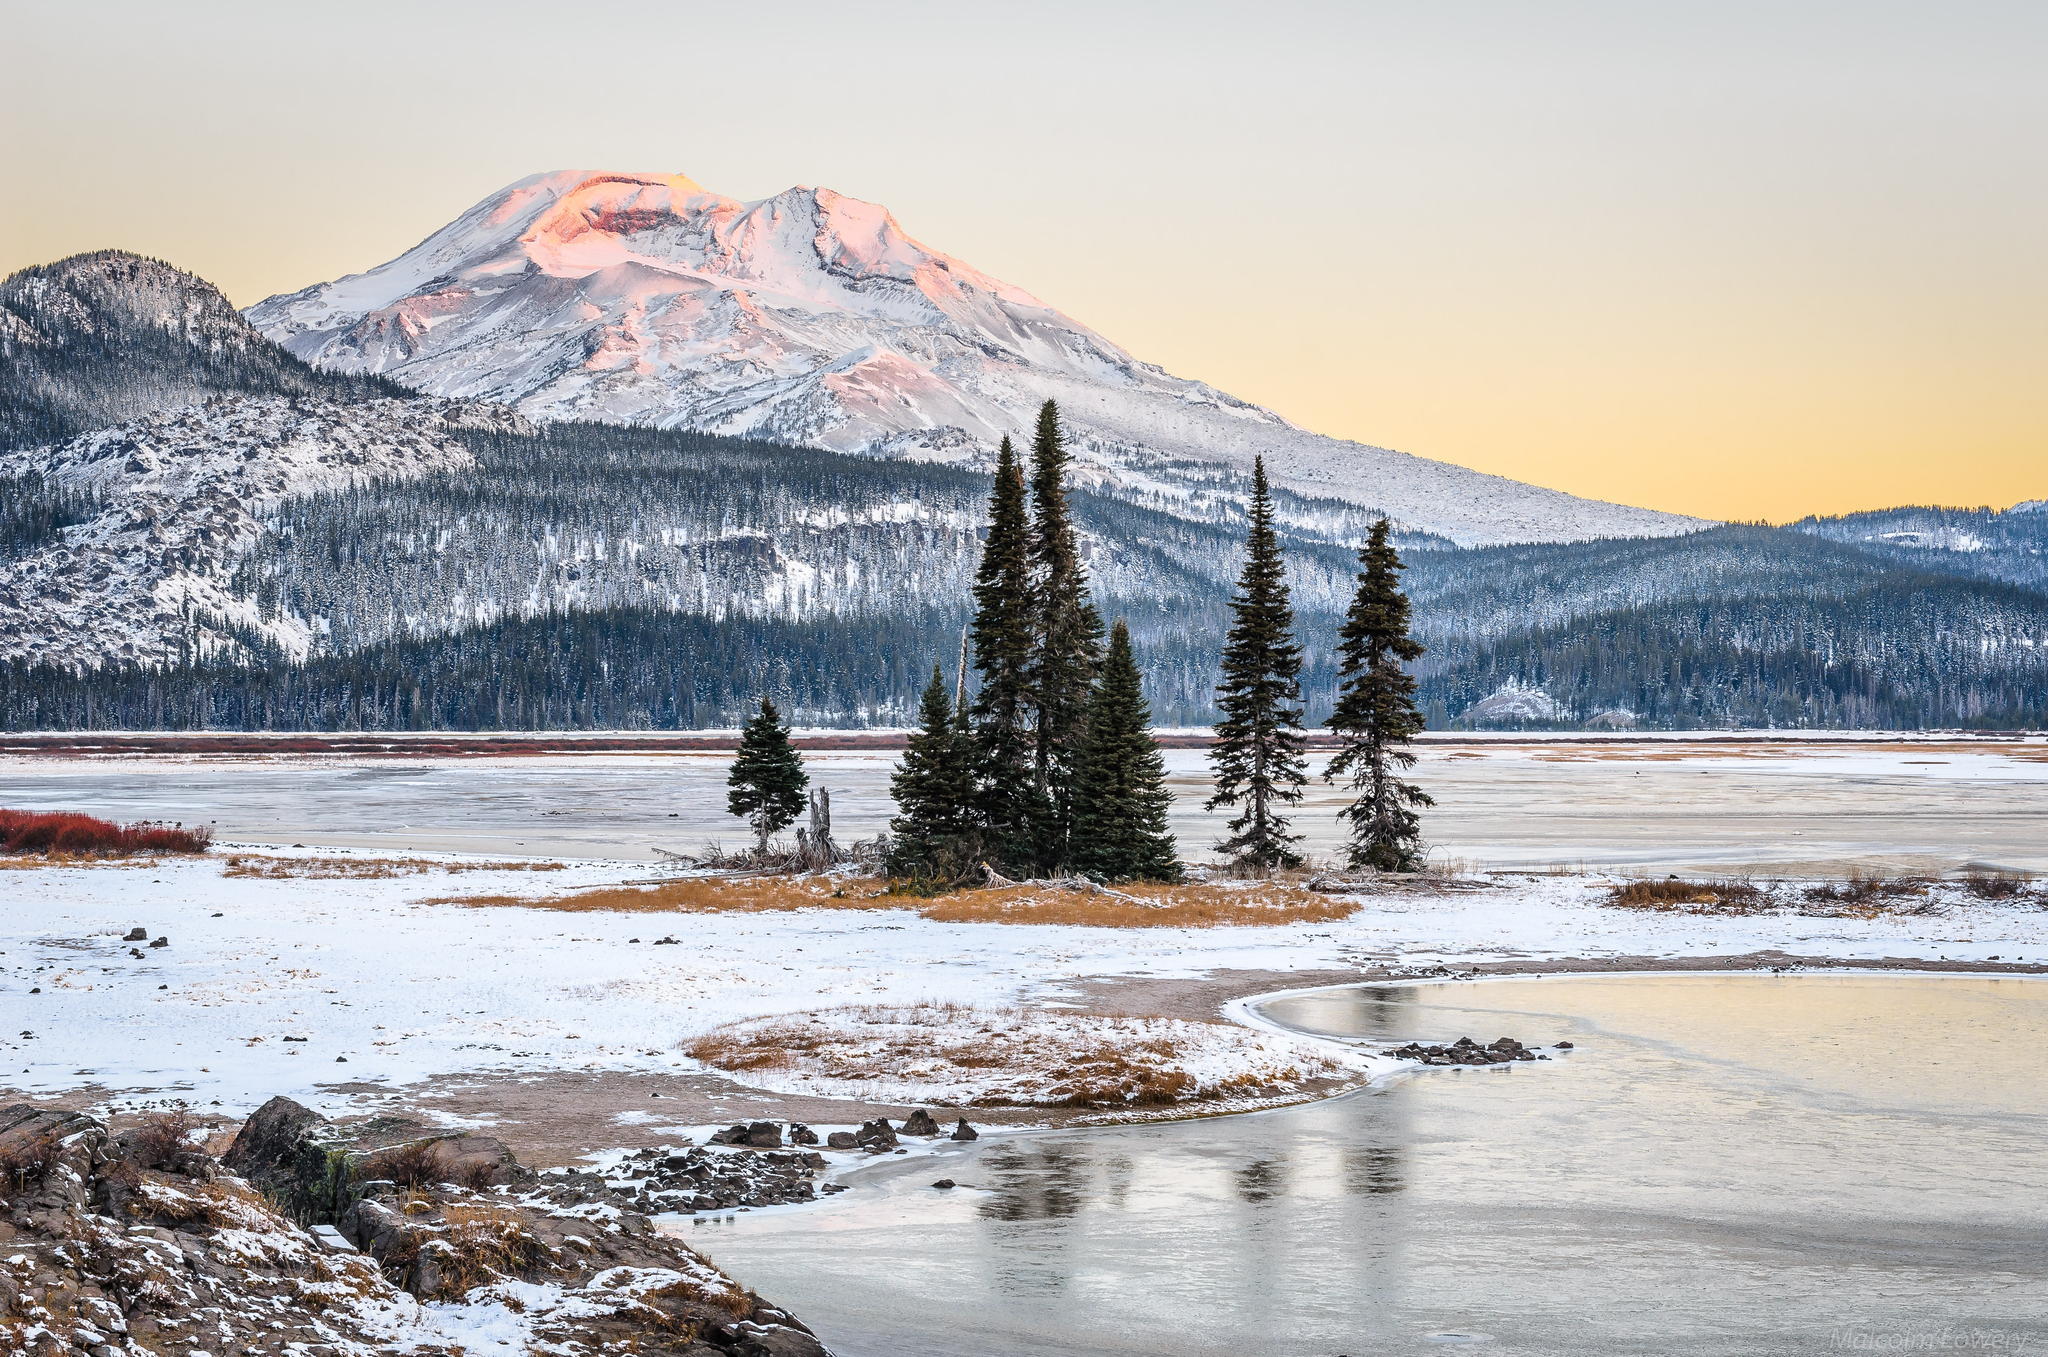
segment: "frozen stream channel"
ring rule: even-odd
[[[1455,1345],[1513,1354],[2038,1350],[2048,1335],[2048,982],[2013,978],[1729,975],[1583,977],[1320,991],[1268,1004],[1270,1018],[1329,1035],[1577,1041],[1578,1051],[1550,1062],[1418,1075],[1366,1094],[1273,1113],[1136,1128],[1026,1134],[877,1166],[824,1206],[689,1228],[688,1238],[734,1274],[802,1314],[843,1357],[897,1357],[1409,1353]],[[948,1193],[927,1186],[942,1175],[965,1185]]]

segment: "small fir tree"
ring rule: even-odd
[[[1181,877],[1177,846],[1167,824],[1172,797],[1165,784],[1164,762],[1150,731],[1150,717],[1126,625],[1117,622],[1087,709],[1086,731],[1076,761],[1073,801],[1075,824],[1086,827],[1073,840],[1072,861],[1075,870],[1106,881],[1142,880],[1173,881]]]
[[[1055,403],[1047,400],[1039,413],[1032,454],[1030,560],[1034,606],[1033,653],[1028,673],[1034,732],[1034,769],[1040,804],[1034,842],[1040,869],[1056,872],[1069,860],[1076,765],[1097,669],[1102,661],[1102,619],[1092,603],[1067,498],[1066,477],[1069,461]]]
[[[952,703],[940,670],[936,666],[921,703],[919,729],[912,734],[890,785],[899,812],[891,821],[887,868],[891,875],[922,881],[949,883],[960,880],[974,867],[980,855],[981,837],[977,827],[974,803],[976,784],[975,752],[968,731]]]
[[[1409,635],[1410,606],[1397,581],[1403,564],[1389,541],[1389,523],[1383,518],[1375,524],[1361,555],[1357,591],[1340,634],[1338,698],[1328,726],[1342,741],[1324,776],[1327,782],[1348,774],[1350,787],[1362,793],[1339,814],[1352,826],[1348,857],[1351,867],[1410,872],[1421,866],[1420,823],[1415,810],[1435,804],[1418,786],[1400,779],[1397,773],[1414,765],[1416,757],[1405,746],[1426,724],[1415,703],[1416,681],[1404,665],[1422,656],[1425,648]]]
[[[1035,745],[1031,721],[1031,674],[1035,629],[1028,491],[1010,439],[1001,442],[989,509],[989,526],[973,589],[975,610],[970,633],[978,685],[970,712],[977,769],[976,811],[985,831],[987,850],[1005,870],[1025,871],[1032,865],[1036,799]]]
[[[729,773],[728,812],[748,822],[756,832],[758,851],[765,853],[772,835],[789,825],[806,807],[804,791],[809,782],[800,757],[790,741],[790,733],[771,700],[764,695],[757,714],[744,729],[738,753]]]
[[[1231,605],[1234,619],[1223,648],[1216,704],[1221,714],[1210,753],[1217,789],[1204,808],[1243,805],[1243,812],[1229,823],[1230,835],[1216,849],[1235,864],[1261,872],[1300,865],[1302,857],[1293,847],[1303,836],[1293,833],[1280,808],[1299,802],[1306,779],[1300,684],[1303,651],[1293,638],[1294,618],[1263,458],[1255,460],[1245,564]]]

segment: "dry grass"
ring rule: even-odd
[[[517,1212],[487,1204],[447,1204],[440,1209],[442,1233],[421,1245],[423,1253],[433,1249],[440,1274],[440,1295],[458,1298],[476,1287],[495,1282],[550,1261],[549,1247],[529,1230]]]
[[[2035,879],[2028,873],[2012,871],[1976,870],[1965,874],[1959,881],[1963,888],[1975,898],[1990,901],[2014,900],[2031,894]]]
[[[0,1183],[10,1191],[17,1191],[42,1178],[54,1166],[61,1152],[62,1137],[53,1130],[31,1137],[25,1137],[0,1150]]]
[[[194,1141],[196,1125],[188,1110],[181,1107],[147,1115],[133,1134],[133,1143],[145,1162],[152,1167],[166,1167],[182,1154],[198,1148]]]
[[[504,861],[443,861],[420,858],[283,858],[255,855],[230,857],[222,875],[266,879],[386,879],[437,872],[452,874],[482,871],[509,872],[521,871],[538,872],[561,871],[566,865],[560,862],[520,860]]]
[[[1623,882],[1611,887],[1607,904],[1612,907],[1665,912],[1745,915],[1765,912],[1779,906],[1768,893],[1751,882],[1731,879],[1697,882],[1672,877],[1663,879],[1640,879]]]
[[[1251,926],[1330,921],[1350,916],[1359,903],[1289,884],[1270,882],[1131,885],[1098,892],[1055,886],[1022,885],[964,890],[929,898],[892,892],[890,883],[875,879],[759,876],[683,878],[647,886],[608,887],[549,897],[499,895],[446,897],[430,902],[475,907],[522,907],[581,912],[713,913],[787,911],[816,908],[860,910],[908,909],[938,923],[1043,924],[1127,928]]]
[[[486,1160],[475,1160],[467,1164],[458,1163],[437,1140],[420,1140],[378,1151],[357,1162],[352,1172],[357,1182],[391,1181],[410,1190],[450,1183],[477,1190],[489,1187],[498,1166]]]
[[[275,1225],[275,1217],[261,1197],[237,1181],[226,1179],[194,1184],[141,1180],[128,1206],[130,1213],[160,1223],[175,1225],[199,1224],[221,1229],[267,1229]]]

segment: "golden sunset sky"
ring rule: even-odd
[[[239,305],[386,261],[506,182],[554,168],[678,171],[742,199],[813,183],[887,205],[913,236],[1031,291],[1150,361],[1270,406],[1305,426],[1593,496],[1706,516],[1779,519],[1903,503],[2006,504],[2048,492],[2048,3],[1472,0],[1384,3],[729,4],[653,3],[15,3],[5,5],[8,79],[0,84],[0,272],[102,246],[152,253],[219,283]]]

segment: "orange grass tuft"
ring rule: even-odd
[[[1063,887],[1023,885],[966,890],[931,898],[892,893],[887,882],[877,879],[762,876],[684,878],[643,886],[608,887],[549,897],[500,895],[443,897],[429,902],[475,907],[523,907],[578,912],[602,911],[672,913],[761,912],[808,909],[911,910],[937,923],[1043,924],[1123,928],[1251,926],[1333,921],[1355,913],[1359,902],[1277,883],[1131,885],[1100,893]]]
[[[419,858],[311,858],[299,859],[249,855],[228,858],[223,876],[269,879],[384,879],[435,872],[454,874],[483,871],[511,872],[516,871],[543,872],[564,870],[565,864],[551,861],[512,860],[502,861],[447,861]]]

